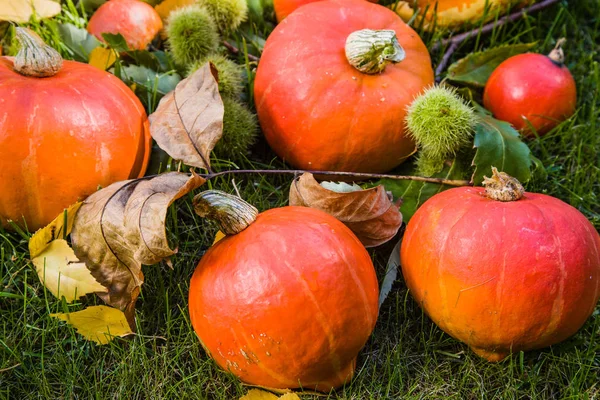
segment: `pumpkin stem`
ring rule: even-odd
[[[559,65],[563,65],[565,60],[565,56],[564,51],[562,47],[566,42],[566,38],[562,38],[557,41],[557,42],[554,49],[552,50],[548,56],[552,61]]]
[[[365,29],[351,33],[347,38],[345,48],[346,57],[349,63],[355,68],[361,72],[368,74],[377,74],[383,72],[389,63],[399,63],[405,59],[406,53],[399,43],[394,30],[375,30]]]
[[[193,200],[193,206],[195,211],[199,216],[209,218],[218,222],[221,231],[227,235],[234,235],[242,231],[255,221],[258,215],[258,210],[253,206],[239,197],[221,191],[213,190],[208,190],[196,195]]]
[[[503,172],[499,172],[496,167],[492,167],[493,174],[491,178],[484,177],[483,185],[485,189],[486,196],[491,199],[504,202],[517,201],[523,197],[525,190],[521,183],[515,178]]]
[[[46,44],[36,33],[26,28],[16,27],[16,35],[21,44],[21,48],[15,58],[14,63],[14,70],[22,75],[30,77],[50,77],[56,75],[62,67],[63,60],[59,53],[54,49]]]

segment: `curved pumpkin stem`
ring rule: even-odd
[[[554,49],[552,50],[548,56],[552,61],[559,65],[563,65],[565,60],[565,56],[564,51],[562,47],[566,42],[566,38],[562,38],[557,41],[557,42]]]
[[[258,211],[255,207],[238,197],[218,190],[209,190],[196,195],[193,200],[193,206],[195,211],[199,216],[209,218],[218,222],[221,231],[227,235],[234,235],[242,231],[255,221],[258,215]]]
[[[54,49],[46,44],[36,33],[26,28],[16,27],[16,35],[21,44],[21,48],[14,60],[14,70],[22,75],[32,77],[50,77],[56,75],[62,67],[63,60],[59,53]]]
[[[365,29],[351,33],[347,38],[345,48],[346,57],[349,63],[355,68],[361,72],[368,74],[377,74],[383,72],[389,63],[399,63],[405,59],[406,53],[399,43],[394,30],[375,30]]]
[[[496,167],[492,167],[493,174],[491,178],[484,177],[483,185],[485,188],[485,192],[488,198],[499,201],[505,202],[516,201],[522,198],[525,192],[524,188],[520,182],[515,178],[503,172],[499,172]]]

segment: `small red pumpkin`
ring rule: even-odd
[[[199,263],[190,283],[189,308],[192,325],[204,347],[219,365],[249,384],[277,388],[302,388],[312,390],[329,391],[346,383],[353,375],[357,356],[373,330],[378,315],[378,285],[370,256],[355,235],[337,219],[319,210],[293,206],[267,210],[256,217],[256,209],[238,199],[233,201],[236,213],[242,213],[243,218],[228,211],[218,213],[230,214],[229,223],[244,220],[251,225],[240,232],[222,226],[221,230],[229,234],[208,250]],[[209,199],[216,192],[210,191],[198,195],[193,204],[198,211],[198,198]]]
[[[335,170],[359,172],[385,172],[400,164],[414,151],[414,144],[406,134],[404,120],[407,105],[426,87],[433,83],[433,74],[427,49],[417,34],[392,11],[384,7],[361,0],[331,0],[307,4],[293,13],[277,26],[267,40],[257,71],[254,91],[259,119],[267,140],[277,154],[296,167],[312,170]]]
[[[56,51],[47,46],[32,32],[17,27],[18,36],[26,49],[15,58],[0,57],[0,221],[4,227],[9,219],[23,226],[23,219],[31,232],[50,222],[69,205],[90,195],[100,186],[106,186],[117,181],[143,176],[149,159],[151,137],[146,113],[141,103],[128,87],[113,75],[86,64],[62,60]]]
[[[92,16],[89,21],[87,29],[89,33],[93,35],[101,41],[104,41],[102,33],[121,34],[131,49],[144,50],[162,28],[163,26],[160,16],[153,7],[146,3],[139,0],[109,0],[98,8]]]
[[[273,3],[276,16],[278,22],[280,22],[286,17],[298,8],[303,5],[317,1],[323,1],[321,0],[273,0]],[[378,3],[378,0],[367,0],[374,3]]]
[[[592,225],[578,210],[555,198],[538,193],[524,193],[522,186],[515,179],[494,170],[494,178],[486,180],[487,189],[472,187],[457,188],[442,192],[425,202],[408,223],[401,249],[402,273],[412,295],[437,325],[447,333],[470,346],[476,354],[491,361],[499,361],[511,353],[546,347],[564,340],[574,334],[592,313],[600,297],[600,237]]]
[[[526,135],[532,135],[531,125],[539,135],[543,135],[574,114],[577,100],[576,84],[569,70],[564,64],[564,55],[559,44],[555,50],[548,56],[530,53],[513,56],[505,61],[496,68],[487,82],[484,93],[484,106],[493,113],[496,118],[510,123],[518,130],[522,131]]]

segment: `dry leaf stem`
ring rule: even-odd
[[[541,2],[515,12],[483,26],[461,34],[437,42],[431,49],[431,51],[435,51],[443,47],[450,45],[445,52],[443,57],[436,69],[436,78],[438,81],[442,73],[446,68],[452,55],[458,48],[461,43],[471,38],[483,34],[491,33],[495,28],[517,21],[525,16],[542,10],[561,1],[559,0],[545,0]]]
[[[227,48],[233,55],[238,55],[241,51],[236,47],[230,43],[226,41],[223,41],[223,46]],[[251,54],[247,53],[248,60],[257,62],[260,58]]]
[[[414,176],[394,175],[385,174],[363,173],[336,171],[318,171],[296,170],[230,170],[210,174],[198,174],[207,180],[220,176],[232,174],[283,174],[300,175],[306,173],[310,173],[314,175],[350,178],[356,178],[361,180],[368,179],[381,179],[404,180],[410,180],[430,183],[443,184],[451,186],[472,186],[471,182],[467,180],[453,180],[438,178]]]

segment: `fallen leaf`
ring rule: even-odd
[[[31,17],[35,15],[39,18],[47,18],[52,17],[60,13],[61,9],[60,3],[50,0],[0,0],[0,20],[6,21],[10,21],[18,23],[25,23],[29,22]]]
[[[113,50],[108,48],[100,47],[95,47],[91,52],[89,58],[89,64],[98,68],[105,71],[109,69],[117,60],[117,56]]]
[[[203,178],[195,174],[190,175],[177,172],[169,172],[153,178],[149,177],[115,183],[95,193],[86,199],[76,216],[71,237],[76,256],[87,265],[94,277],[103,285],[108,288],[108,293],[99,295],[105,302],[124,311],[132,327],[134,326],[134,306],[144,279],[141,269],[142,264],[153,264],[176,252],[169,248],[165,232],[165,220],[167,209],[172,202],[206,182]]]
[[[223,134],[223,123],[224,107],[218,90],[217,73],[212,64],[207,63],[191,75],[177,84],[176,88],[161,99],[157,109],[149,118],[151,125],[151,134],[160,147],[168,153],[173,159],[180,160],[190,166],[208,169],[209,165],[210,153]]]
[[[135,65],[130,65],[122,67],[122,78],[127,81],[132,82],[146,89],[150,93],[156,92],[161,95],[165,95],[175,89],[181,78],[177,73],[159,73],[149,68]]]
[[[81,297],[90,293],[101,292],[107,292],[107,289],[98,282],[91,274],[86,265],[78,260],[73,251],[65,239],[56,239],[49,244],[38,256],[32,259],[34,265],[40,280],[53,295],[58,298],[64,297],[67,302],[71,302]]]
[[[194,4],[198,0],[166,0],[155,6],[155,9],[160,16],[163,20],[163,21],[167,20],[171,12],[179,8],[187,6]]]
[[[397,206],[393,204],[383,186],[379,186],[369,189],[348,191],[347,184],[336,187],[342,189],[341,193],[322,187],[326,186],[335,190],[336,186],[332,186],[330,182],[321,186],[310,173],[305,173],[293,182],[290,189],[290,205],[310,207],[321,210],[335,217],[351,229],[366,247],[373,247],[385,243],[395,236],[402,223],[402,215]]]
[[[279,397],[272,393],[257,389],[251,389],[247,394],[238,400],[300,400],[300,398],[297,394],[293,393],[286,393]]]
[[[390,255],[386,268],[386,272],[381,286],[379,298],[379,308],[381,309],[383,303],[389,294],[395,281],[396,281],[398,272],[398,268],[400,265],[400,250],[402,239],[394,246],[394,247]]]
[[[51,242],[57,239],[65,239],[71,232],[75,218],[75,215],[83,204],[82,202],[77,202],[66,209],[49,224],[43,228],[38,230],[29,240],[29,249],[30,257],[34,258],[44,251]]]
[[[481,112],[479,115],[479,121],[475,127],[474,146],[477,150],[472,164],[476,167],[472,177],[473,184],[480,185],[483,181],[483,177],[490,174],[492,166],[494,166],[519,180],[520,182],[525,183],[531,178],[531,169],[537,165],[533,163],[531,152],[528,146],[521,140],[520,135],[509,123],[497,120],[490,116]]]
[[[81,311],[70,313],[65,313],[49,314],[51,316],[66,322],[77,330],[77,332],[87,339],[100,344],[106,344],[117,337],[122,337],[133,334],[133,333],[123,312],[115,308],[104,306],[91,306]]]
[[[89,34],[85,29],[76,27],[76,26],[69,23],[58,24],[58,29],[62,42],[69,50],[72,54],[74,59],[81,62],[88,62],[91,52],[97,47],[101,46],[101,42],[95,37]]]
[[[219,230],[216,234],[214,239],[213,244],[214,245],[221,240],[226,236],[223,232]]]
[[[452,81],[483,88],[494,70],[505,60],[515,55],[524,53],[530,50],[536,46],[537,42],[531,43],[506,45],[496,47],[480,52],[472,53],[451,65],[448,69],[448,79]]]

